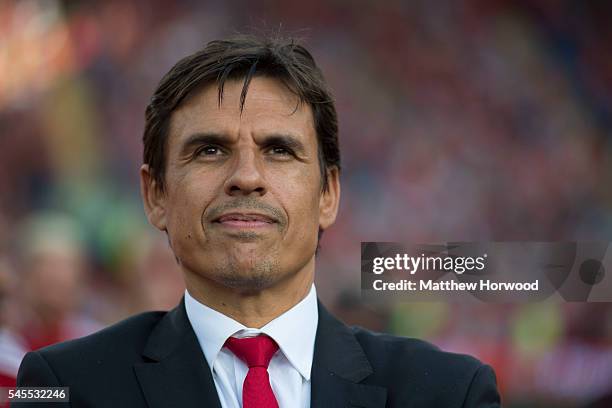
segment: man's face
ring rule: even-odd
[[[339,183],[337,171],[330,171],[328,192],[322,192],[321,178],[317,152],[317,141],[311,109],[307,104],[299,104],[296,96],[277,80],[258,76],[251,81],[243,111],[239,111],[243,80],[225,83],[223,101],[219,108],[217,85],[211,85],[192,95],[172,116],[167,145],[165,188],[163,193],[156,189],[149,170],[145,164],[141,171],[142,190],[149,221],[159,229],[167,231],[173,251],[189,281],[194,278],[236,289],[249,291],[267,288],[285,280],[298,278],[311,279],[314,272],[314,257],[319,226],[324,229],[334,223],[339,201]]]

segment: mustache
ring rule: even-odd
[[[235,199],[213,207],[210,207],[205,214],[205,219],[210,222],[218,218],[224,214],[232,210],[245,211],[252,210],[263,214],[269,217],[281,225],[285,225],[287,221],[286,217],[283,211],[269,204],[252,197],[240,197]]]

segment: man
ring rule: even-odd
[[[205,49],[178,62],[160,82],[146,113],[141,189],[149,222],[165,233],[187,283],[184,299],[173,311],[140,314],[88,337],[29,353],[21,365],[18,382],[22,386],[69,386],[72,406],[176,407],[446,407],[497,407],[499,399],[492,370],[471,357],[445,353],[421,341],[373,333],[359,328],[348,328],[329,314],[317,300],[314,284],[315,256],[321,233],[335,222],[340,196],[340,160],[335,107],[323,77],[308,50],[291,42],[243,37],[209,43]]]
[[[84,336],[100,330],[103,326],[93,319],[82,314],[80,308],[81,299],[86,295],[83,290],[87,271],[81,235],[76,221],[62,214],[42,212],[31,215],[21,224],[19,254],[21,268],[19,272],[21,301],[19,329],[30,351],[59,342]]]

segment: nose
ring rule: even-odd
[[[243,149],[235,153],[235,162],[231,173],[226,182],[224,188],[227,195],[234,196],[248,196],[254,194],[258,196],[263,196],[267,191],[265,180],[262,173],[257,155],[252,149]]]

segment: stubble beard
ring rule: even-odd
[[[213,273],[217,282],[226,287],[242,291],[246,293],[259,291],[273,285],[280,275],[280,264],[277,251],[272,250],[264,255],[261,259],[255,259],[245,264],[244,256],[229,252],[225,264],[216,267]],[[278,209],[251,197],[244,197],[214,208],[207,213],[202,213],[200,222],[206,237],[206,226],[207,220],[216,218],[216,215],[232,209],[253,209],[263,211],[276,219],[276,225],[281,235],[287,226],[287,219],[283,212]],[[232,233],[232,239],[242,243],[250,243],[259,241],[263,238],[260,233],[253,231],[241,231]]]
[[[244,261],[237,259],[233,256],[230,256],[225,264],[217,268],[216,275],[220,283],[226,287],[246,292],[257,292],[273,285],[278,278],[280,269],[279,263],[277,259],[273,257],[268,257],[250,262],[249,265],[244,265]]]

